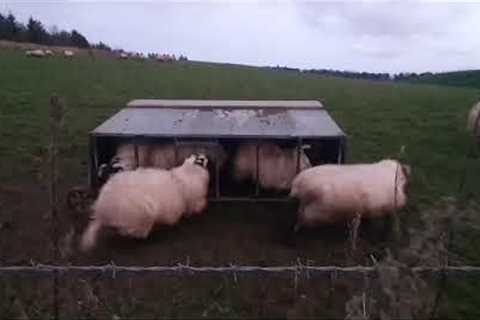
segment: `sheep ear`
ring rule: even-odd
[[[195,163],[196,159],[196,156],[193,154],[191,154],[191,155],[187,157],[184,159],[184,163]]]

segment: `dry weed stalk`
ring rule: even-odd
[[[377,278],[373,282],[372,295],[365,295],[365,290],[360,294],[354,295],[346,304],[346,319],[367,319],[371,318],[390,319],[396,318],[415,319],[432,319],[437,317],[446,287],[447,275],[446,271],[440,273],[440,277],[435,281],[419,273],[413,271],[412,267],[419,266],[445,268],[450,265],[462,263],[462,259],[455,251],[453,239],[454,230],[464,234],[480,231],[480,224],[477,215],[478,205],[472,202],[463,207],[457,200],[447,198],[442,201],[440,205],[420,213],[421,227],[409,229],[410,244],[399,251],[395,257],[388,248],[386,258],[378,262],[374,259],[374,264],[377,270]]]

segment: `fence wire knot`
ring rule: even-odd
[[[116,272],[117,272],[115,263],[112,261],[111,260],[109,265],[108,265],[111,269],[112,275],[112,279],[116,279]]]
[[[235,265],[231,263],[230,265],[229,265],[232,270],[232,273],[235,284],[236,283],[238,282],[237,275],[235,271],[236,267]]]

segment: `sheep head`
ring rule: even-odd
[[[201,166],[205,168],[207,168],[208,163],[208,159],[205,154],[200,153],[200,154],[195,155],[195,161],[194,163]]]
[[[185,159],[184,163],[186,163],[198,165],[207,169],[208,159],[205,154],[200,153],[198,154],[193,154],[187,158]]]

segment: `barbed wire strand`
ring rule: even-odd
[[[67,274],[95,274],[110,275],[114,280],[120,276],[154,273],[176,276],[192,276],[200,274],[220,275],[229,274],[236,277],[243,274],[257,274],[261,275],[270,274],[283,274],[300,275],[307,279],[307,273],[309,278],[321,275],[326,275],[336,279],[341,275],[358,274],[362,275],[376,273],[378,268],[374,266],[314,266],[301,264],[297,264],[288,266],[240,266],[232,264],[228,266],[192,266],[179,263],[180,264],[169,266],[119,266],[112,263],[104,265],[61,265],[39,264],[28,266],[23,265],[13,266],[0,266],[0,276],[30,274],[50,276],[56,273],[60,276],[64,276]],[[435,274],[445,272],[446,275],[452,275],[478,273],[480,274],[480,266],[463,265],[457,266],[418,266],[406,268],[415,273],[431,273]],[[397,269],[393,267],[381,267],[384,269]]]

